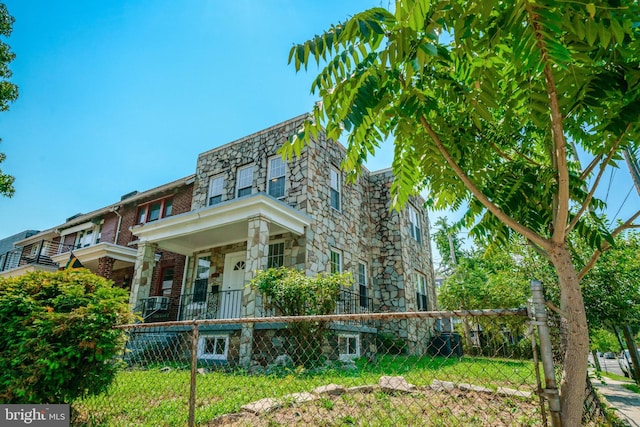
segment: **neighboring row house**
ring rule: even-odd
[[[85,267],[131,290],[130,304],[148,321],[229,318],[263,316],[267,314],[263,301],[247,284],[258,270],[282,266],[300,269],[311,275],[326,272],[352,272],[356,287],[343,290],[337,309],[340,314],[379,311],[413,311],[435,309],[435,290],[427,215],[421,199],[413,197],[402,212],[391,209],[390,189],[393,179],[391,169],[372,172],[364,169],[355,182],[347,184],[340,166],[346,150],[338,143],[325,140],[323,135],[304,148],[299,157],[286,162],[277,152],[284,142],[300,128],[307,115],[301,116],[200,154],[194,175],[143,193],[130,194],[117,203],[92,213],[71,218],[64,224],[19,242],[24,251],[28,245],[41,245],[28,253],[45,255],[56,265],[65,265],[71,250]],[[230,340],[237,344],[242,336],[253,336],[254,330],[240,331],[241,325],[217,325],[203,335],[202,358],[227,360]],[[344,324],[343,336],[352,355],[360,355],[362,333],[373,331]],[[419,345],[415,328],[405,320],[393,332],[414,345]],[[236,356],[247,361],[252,355],[250,350]],[[223,354],[216,354],[217,349],[225,349]]]

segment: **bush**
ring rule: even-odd
[[[294,269],[281,267],[257,272],[250,285],[265,296],[267,305],[276,309],[281,315],[290,316],[304,316],[334,314],[341,288],[353,286],[350,274],[323,274],[313,277],[306,276],[303,272]],[[322,345],[327,325],[327,321],[307,321],[305,322],[293,322],[289,324],[290,331],[289,350],[296,365],[314,366],[322,361]]]
[[[54,272],[33,272],[22,276],[5,279],[0,278],[0,322],[6,330],[0,336],[0,403],[68,403],[81,396],[100,393],[106,389],[116,374],[117,364],[113,358],[123,350],[125,334],[114,326],[134,321],[129,311],[127,291],[110,286],[111,282],[82,269]]]

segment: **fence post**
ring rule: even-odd
[[[544,394],[549,403],[550,416],[553,427],[561,427],[562,423],[560,399],[556,381],[553,360],[553,355],[547,319],[547,315],[542,287],[542,283],[537,280],[532,280],[531,285],[532,297],[535,320],[533,323],[537,326],[540,343],[540,350],[546,386],[544,390]]]
[[[199,325],[194,322],[192,328],[191,357],[190,387],[189,406],[189,410],[188,427],[195,427],[195,412],[196,390],[197,366],[197,354],[199,335]]]

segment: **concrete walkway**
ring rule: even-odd
[[[604,385],[598,379],[592,379],[592,384],[607,401],[609,406],[616,409],[616,413],[620,419],[624,420],[632,427],[640,427],[640,394],[631,391],[623,387],[623,384],[630,384],[629,382],[625,382],[603,377]]]

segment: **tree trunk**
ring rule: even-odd
[[[586,385],[586,375],[588,364],[589,343],[587,319],[579,279],[566,244],[561,244],[553,247],[549,252],[550,259],[557,271],[561,296],[561,309],[565,316],[564,320],[567,329],[566,334],[566,345],[563,356],[563,370],[560,388],[561,408],[563,426],[580,426],[581,424]]]
[[[592,350],[592,355],[594,362],[595,367],[597,372],[600,372],[602,369],[599,361],[598,352],[597,350]]]
[[[640,384],[640,362],[638,352],[629,323],[623,326],[623,334],[627,345],[627,349],[629,349],[630,357],[627,361],[630,368],[629,371],[629,377],[637,383],[635,384]],[[633,367],[633,375],[632,372],[631,367]]]

